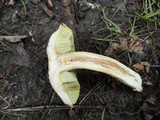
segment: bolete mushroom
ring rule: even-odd
[[[114,59],[109,57],[88,52],[75,52],[74,41],[72,30],[65,25],[66,24],[61,24],[56,32],[53,33],[49,40],[49,42],[47,48],[48,61],[49,75],[49,79],[51,84],[53,88],[60,97],[61,98],[63,102],[71,107],[75,104],[79,96],[80,88],[76,75],[74,72],[75,69],[87,69],[96,71],[104,73],[116,78],[121,82],[132,88],[136,91],[142,91],[142,81],[140,75],[129,68],[123,64]]]

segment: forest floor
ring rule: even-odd
[[[7,120],[68,120],[70,119],[81,120],[160,120],[160,4],[159,0],[81,0],[77,1],[63,0],[0,0],[0,120]],[[51,34],[56,31],[61,23],[65,23],[74,31],[76,51],[87,51],[111,57],[119,61],[139,73],[143,81],[143,90],[141,93],[134,91],[129,87],[117,81],[116,79],[104,74],[87,70],[77,70],[77,74],[81,87],[81,91],[79,99],[74,108],[74,115],[69,112],[69,108],[63,103],[58,95],[54,91],[49,83],[48,74],[48,61],[46,53],[46,47]]]

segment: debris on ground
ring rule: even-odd
[[[13,23],[16,23],[17,21],[18,10],[15,10],[12,15],[11,20]]]
[[[12,62],[13,63],[20,66],[24,66],[29,67],[30,65],[30,59],[29,55],[24,48],[24,47],[23,43],[19,43],[19,44],[14,45],[14,49],[15,48],[13,53]]]
[[[7,40],[9,42],[16,43],[14,42],[19,42],[23,39],[28,37],[25,35],[18,35],[16,36],[0,36],[0,41],[3,40]]]
[[[9,0],[7,4],[8,5],[14,5],[15,1],[16,0]]]
[[[160,94],[158,93],[155,93],[151,94],[148,98],[147,97],[143,103],[142,109],[144,117],[145,120],[159,120],[160,116],[160,105],[158,103],[159,99],[156,97],[159,97]]]
[[[148,73],[149,72],[150,64],[147,62],[139,62],[141,63],[137,63],[133,65],[134,69],[138,72],[142,72],[146,71]]]
[[[47,3],[50,8],[54,7],[53,6],[52,0],[47,0]]]
[[[66,120],[71,119],[72,115],[68,110],[67,106],[63,104],[61,100],[53,90],[49,83],[48,74],[48,61],[46,51],[48,41],[52,33],[56,31],[58,27],[61,23],[65,23],[68,27],[74,31],[76,51],[83,51],[92,52],[97,54],[110,56],[134,70],[138,72],[142,78],[143,91],[139,93],[134,92],[125,85],[121,84],[112,77],[99,73],[88,70],[75,70],[81,86],[81,92],[77,103],[81,103],[74,106],[72,110],[73,110],[77,119],[84,119],[88,120],[93,119],[111,120],[109,119],[126,120],[159,120],[160,116],[160,96],[159,92],[160,88],[160,30],[160,24],[156,21],[160,17],[157,13],[159,12],[160,4],[159,0],[84,0],[0,0],[0,108],[4,108],[17,111],[0,111],[0,118],[3,120],[9,120],[7,119],[18,120],[31,119],[35,120],[39,119],[42,120],[59,119]],[[144,17],[149,18],[149,20],[145,21]],[[20,108],[24,108],[25,112]]]
[[[129,41],[128,38],[122,37],[121,37],[115,42],[111,43],[105,52],[105,54],[110,55],[114,54],[115,52],[126,51],[130,51],[128,52],[143,54],[143,51],[142,42],[139,38],[135,37],[136,38],[131,38]]]
[[[55,16],[57,16],[53,13],[54,12],[50,10],[47,6],[47,5],[42,3],[43,10],[44,10],[47,15],[51,18]]]
[[[40,1],[41,0],[31,0],[34,4],[38,4]]]
[[[50,22],[50,19],[47,17],[40,19],[38,22],[39,25],[42,25]]]

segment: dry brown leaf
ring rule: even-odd
[[[43,19],[39,20],[38,24],[42,25],[51,21],[50,20],[47,16],[46,18],[41,18]]]
[[[106,55],[111,55],[114,51],[115,49],[119,49],[119,44],[118,43],[114,43],[110,45],[109,48],[104,52],[108,54]]]
[[[47,2],[49,7],[53,8],[51,7],[53,7],[52,0],[48,0]]]
[[[148,74],[149,70],[149,69],[151,65],[147,62],[141,62],[141,64],[145,66],[145,69]]]
[[[138,53],[142,54],[143,53],[142,49],[143,51],[142,44],[142,43],[139,38],[135,37],[136,38],[132,38],[129,43],[128,45],[130,53],[131,52]]]
[[[133,65],[134,68],[137,72],[144,71],[145,68],[144,65],[141,64],[141,63],[137,63]]]
[[[69,19],[66,21],[70,21],[69,22],[71,26],[75,26],[76,24],[76,20],[75,16],[74,5],[72,0],[63,0],[63,6],[65,7],[64,16]]]
[[[160,120],[156,118],[160,118],[160,112],[159,114],[160,107],[158,103],[158,99],[156,98],[158,98],[160,94],[158,93],[153,93],[155,94],[151,94],[143,103],[142,110],[143,116],[145,119],[146,120]]]
[[[47,6],[48,5],[42,4],[43,9],[50,18],[53,18],[51,17],[56,16],[53,12],[53,11],[50,10]]]
[[[122,37],[121,36],[117,42],[112,42],[114,43],[110,44],[109,48],[104,52],[108,55],[114,54],[113,53],[116,51],[124,51],[128,50],[128,42],[126,38]]]
[[[119,3],[116,5],[114,6],[118,9],[116,10],[118,13],[119,9],[120,11],[129,15],[129,14],[126,8],[127,1],[124,0],[123,2]],[[115,13],[116,13],[116,12],[115,11]]]
[[[126,51],[124,50],[128,50],[128,42],[126,38],[120,38],[119,41],[119,50]]]
[[[147,62],[139,62],[141,63],[137,63],[133,65],[134,69],[138,72],[146,71],[148,73],[149,72],[150,64]]]
[[[8,42],[12,42],[13,43],[21,41],[21,39],[23,39],[27,37],[26,35],[21,35],[17,36],[0,36],[0,40],[7,40]]]
[[[126,39],[128,38],[121,37],[116,41],[118,42],[115,42],[111,43],[109,47],[105,52],[107,55],[110,55],[114,53],[114,52],[121,51],[127,51],[135,53],[139,53],[141,54],[143,53],[142,49],[143,51],[142,44],[142,43],[140,39],[136,37],[131,39],[131,40]]]
[[[15,10],[13,14],[12,13],[11,21],[14,23],[16,23],[17,19],[18,10]]]
[[[71,4],[71,0],[63,0],[63,4],[65,7],[69,7]]]
[[[16,0],[9,0],[8,5],[14,5],[15,1]]]

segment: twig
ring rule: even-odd
[[[43,4],[42,3],[42,7],[46,14],[51,18],[55,16],[57,16],[57,15],[53,13],[53,11],[48,8],[47,5]]]
[[[156,67],[154,68],[160,67],[160,65],[152,65],[149,67]]]
[[[104,107],[102,114],[101,120],[104,120],[106,108],[108,107]]]
[[[64,105],[50,105],[52,106],[45,105],[47,106],[42,106],[28,107],[20,108],[6,109],[2,111],[9,112],[18,112],[27,111],[25,112],[30,111],[38,111],[46,109],[49,110],[57,110],[68,109],[72,109],[68,106]],[[74,106],[73,107],[73,108],[88,109],[102,109],[105,107],[100,105],[98,106],[84,106],[76,105]]]
[[[47,2],[50,8],[51,7],[52,9],[53,5],[53,4],[51,0],[47,0]]]
[[[101,84],[105,81],[103,81],[101,82],[92,88],[82,99],[79,103],[79,105],[83,103],[94,90],[100,86],[101,86]]]
[[[77,24],[76,23],[75,15],[73,2],[75,1],[71,0],[63,0],[63,5],[65,8],[65,14],[67,15],[65,15],[68,19],[69,22],[72,27],[73,27]]]
[[[0,36],[0,41],[5,39],[6,40],[9,42],[13,42],[13,43],[21,41],[21,39],[23,39],[27,37],[26,35],[19,35],[17,36]]]

